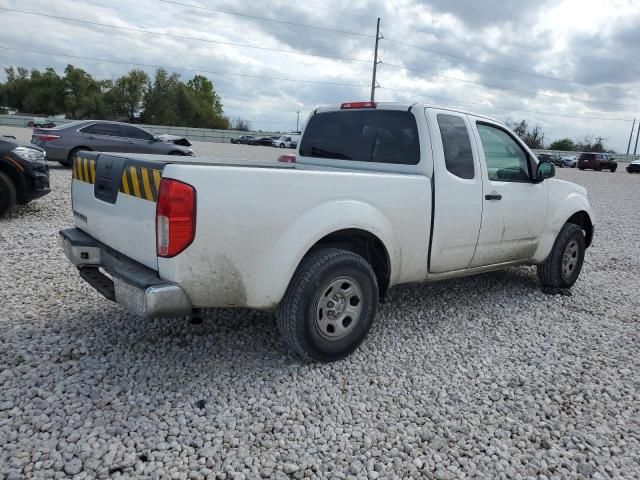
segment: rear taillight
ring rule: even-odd
[[[41,142],[46,142],[55,140],[59,138],[60,138],[60,136],[51,134],[36,134],[33,136],[37,139],[35,140]]]
[[[158,199],[156,207],[156,229],[157,255],[161,257],[173,257],[185,250],[192,242],[195,236],[196,216],[196,193],[193,187],[185,183],[176,180],[162,178],[158,194]]]
[[[372,108],[376,108],[376,106],[375,102],[365,101],[363,102],[350,102],[341,104],[341,109],[351,109]]]
[[[295,154],[283,154],[278,157],[277,161],[283,163],[296,163],[296,159]]]

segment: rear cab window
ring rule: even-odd
[[[420,160],[420,147],[418,130],[415,118],[411,112],[402,110],[368,109],[342,110],[317,113],[311,117],[306,127],[299,150],[299,156],[317,159],[340,160],[375,163],[410,165],[417,165]]]

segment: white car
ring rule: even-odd
[[[273,141],[272,145],[275,147],[284,148],[296,148],[300,139],[300,135],[285,135]]]
[[[578,278],[595,226],[585,188],[552,178],[556,169],[551,163],[540,162],[521,140],[502,123],[484,116],[414,103],[385,103],[357,102],[316,109],[309,119],[293,163],[81,152],[74,164],[72,186],[73,214],[76,228],[60,231],[64,251],[87,282],[134,314],[147,317],[198,315],[207,307],[242,307],[277,312],[277,324],[289,347],[305,359],[330,362],[348,355],[364,340],[374,321],[379,302],[394,285],[443,280],[521,265],[537,265],[540,285],[550,289],[570,288]]]
[[[562,157],[562,162],[564,167],[576,168],[577,164],[577,158],[574,156],[564,156],[566,157]]]

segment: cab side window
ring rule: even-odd
[[[487,124],[479,123],[477,125],[486,161],[487,171],[489,180],[500,181],[528,182],[531,178],[527,152],[507,133],[501,129]]]
[[[468,131],[464,119],[458,116],[443,114],[438,114],[437,118],[442,140],[446,167],[449,172],[458,177],[464,179],[473,179],[475,174],[473,154]]]
[[[109,136],[122,137],[123,135],[122,131],[119,125],[115,124],[101,123],[97,123],[84,128],[81,131],[84,133],[89,134],[102,135]]]

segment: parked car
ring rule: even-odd
[[[236,139],[232,138],[230,143],[237,144],[250,144],[252,140],[253,141],[255,137],[248,135],[242,135]]]
[[[0,216],[9,212],[17,203],[24,204],[41,197],[50,192],[49,175],[49,170],[46,160],[46,153],[41,148],[22,144],[9,137],[0,137]]]
[[[566,156],[561,158],[562,166],[566,167],[575,168],[577,165],[577,160],[575,156]]]
[[[552,163],[557,167],[563,168],[563,163],[561,159],[558,155],[554,155],[542,153],[537,155],[538,160]]]
[[[49,160],[54,160],[66,166],[72,166],[74,156],[81,150],[93,151],[139,153],[173,155],[193,155],[193,150],[170,141],[164,140],[158,136],[150,133],[140,127],[124,123],[104,121],[89,120],[75,122],[48,129],[42,128],[34,129],[31,143],[42,147],[47,153]]]
[[[34,118],[34,119],[27,122],[27,126],[29,127],[36,128],[52,128],[56,126],[54,122],[47,120],[43,118]]]
[[[626,168],[627,172],[630,173],[640,173],[640,160],[633,160]]]
[[[272,146],[274,139],[273,137],[265,136],[263,137],[255,138],[248,143],[251,145]]]
[[[284,135],[272,141],[272,145],[276,147],[283,148],[296,148],[299,140],[299,135]]]
[[[578,167],[580,170],[591,169],[598,171],[605,169],[611,172],[615,172],[617,168],[617,164],[607,153],[582,153],[578,160]]]
[[[379,300],[395,285],[455,278],[523,264],[537,265],[541,287],[555,289],[570,288],[578,278],[593,232],[593,218],[584,187],[553,179],[555,168],[550,162],[539,162],[529,148],[502,123],[488,117],[413,103],[382,103],[362,102],[319,108],[310,115],[294,163],[265,160],[200,159],[198,164],[177,158],[140,159],[133,155],[84,152],[76,159],[71,191],[75,228],[60,231],[64,251],[88,283],[135,314],[148,317],[199,316],[207,307],[246,307],[262,310],[277,310],[277,326],[291,349],[307,360],[333,361],[348,355],[364,340],[376,315]],[[153,183],[133,191],[130,181],[143,177]]]

